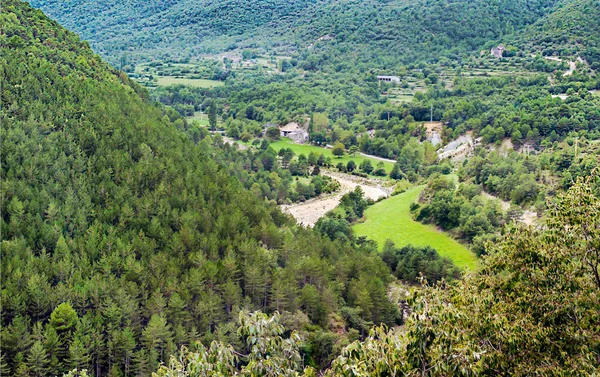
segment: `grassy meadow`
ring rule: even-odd
[[[357,236],[366,236],[370,239],[377,241],[381,249],[387,239],[391,239],[399,247],[411,244],[419,246],[430,246],[436,249],[440,255],[452,259],[457,266],[474,270],[478,268],[478,261],[476,255],[445,233],[440,231],[433,226],[423,224],[412,219],[410,211],[410,205],[415,202],[425,186],[414,187],[403,193],[377,203],[367,209],[365,213],[366,221],[352,226]]]
[[[177,84],[192,86],[195,87],[207,88],[225,85],[222,81],[203,79],[182,78],[178,78],[173,76],[161,76],[157,78],[157,84],[160,86],[178,85]]]
[[[209,126],[209,122],[207,113],[195,112],[194,115],[187,117],[188,121],[195,121],[199,123],[200,125],[205,126]]]
[[[380,161],[376,159],[361,156],[357,153],[355,157],[349,156],[347,153],[340,158],[333,155],[331,149],[316,146],[307,144],[297,144],[286,138],[271,143],[270,145],[274,150],[278,151],[283,148],[291,148],[296,155],[303,154],[307,155],[312,152],[319,154],[324,154],[325,157],[330,157],[334,166],[339,162],[346,164],[352,159],[357,165],[361,164],[363,160],[370,159],[375,169]],[[392,162],[383,162],[385,170],[389,173],[393,167]]]

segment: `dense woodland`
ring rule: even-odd
[[[210,138],[194,141],[194,134],[180,131],[162,107],[148,103],[144,90],[94,55],[87,44],[37,11],[18,1],[8,1],[2,7],[2,114],[2,373],[15,376],[61,374],[73,368],[87,368],[96,375],[146,375],[182,345],[217,339],[235,342],[237,336],[232,325],[241,309],[281,311],[297,329],[309,332],[314,339],[304,351],[307,364],[324,365],[331,354],[322,352],[366,334],[371,323],[396,323],[402,317],[386,296],[390,270],[370,247],[330,240],[294,225],[292,220],[245,188],[234,176],[248,169],[231,169],[219,162],[222,153]],[[232,164],[254,163],[249,155]]]
[[[581,0],[579,1],[568,1],[546,16],[541,18],[527,28],[526,33],[516,34],[513,38],[515,44],[530,51],[540,52],[545,55],[573,56],[579,53],[596,71],[600,66],[600,25],[596,21],[600,12],[600,4],[593,0]]]
[[[546,230],[509,228],[505,236],[489,248],[490,255],[484,260],[480,271],[452,284],[442,283],[414,291],[408,301],[412,311],[404,328],[392,330],[382,327],[373,328],[368,338],[347,346],[326,372],[325,376],[467,376],[596,375],[600,369],[598,327],[600,302],[598,292],[600,288],[598,247],[600,240],[600,181],[596,172],[592,177],[580,180],[556,201],[551,202]],[[250,316],[242,315],[239,322],[239,332],[246,341],[238,349],[215,342],[192,352],[185,350],[158,371],[158,377],[207,375],[216,370],[224,376],[233,374],[275,376],[317,376],[314,368],[302,366],[300,353],[301,339],[298,333],[286,333],[278,316],[268,318],[259,312]],[[387,258],[411,252],[387,253]]]
[[[166,58],[179,59],[205,53],[248,48],[274,51],[286,55],[297,53],[308,69],[324,66],[335,67],[339,71],[346,71],[374,66],[394,68],[399,60],[404,63],[424,59],[435,61],[442,59],[455,60],[481,48],[487,42],[501,39],[531,24],[551,11],[558,0],[504,0],[491,3],[487,1],[412,1],[396,0],[390,1],[372,0],[366,1],[346,0],[334,3],[320,0],[307,0],[290,2],[278,0],[263,0],[218,2],[186,0],[172,0],[155,4],[139,1],[125,3],[113,1],[99,3],[87,0],[65,1],[34,0],[32,4],[40,8],[92,42],[93,47],[115,64],[125,52],[135,58]],[[122,38],[125,33],[131,36]]]
[[[54,375],[130,376],[245,375],[253,376],[380,375],[568,375],[597,373],[600,366],[598,279],[600,114],[597,7],[595,1],[352,1],[213,1],[171,0],[159,3],[110,1],[32,1],[91,42],[84,41],[24,2],[5,0],[0,13],[0,55],[2,155],[0,211],[2,296],[0,373],[22,377]],[[416,220],[437,225],[471,247],[481,258],[481,270],[467,275],[432,248],[384,244],[382,252],[372,240],[355,236],[350,225],[361,219],[370,202],[359,188],[344,195],[338,207],[319,220],[313,229],[302,228],[276,207],[338,190],[339,184],[319,172],[325,168],[362,176],[386,176],[382,166],[337,162],[318,153],[296,155],[292,149],[273,150],[268,141],[280,137],[272,125],[294,121],[307,124],[313,145],[332,144],[340,154],[364,152],[397,161],[388,176],[397,194],[414,185],[427,185],[411,210]],[[148,61],[163,73],[178,70],[170,64],[206,53],[243,50],[244,60],[284,53],[276,72],[234,70],[230,61],[206,60],[200,76],[224,81],[225,85],[209,89],[177,85],[146,90],[127,76],[138,62]],[[468,159],[455,166],[438,158],[422,124],[432,117],[443,124],[442,144],[470,131],[483,142]],[[399,74],[400,88],[414,91],[413,101],[396,103],[388,96],[394,87],[376,82],[377,73]],[[519,228],[513,223],[528,208],[545,220],[542,228]],[[507,56],[497,61],[478,53],[502,42],[508,45]],[[473,76],[472,70],[500,66],[514,68],[515,74]],[[187,118],[199,111],[208,113],[209,127]],[[244,144],[244,149],[225,142],[215,128]],[[567,59],[584,58],[568,76]],[[90,49],[94,49],[121,70],[113,68]],[[515,150],[500,148],[509,139]],[[493,196],[511,204],[508,211]],[[563,63],[543,57],[563,57]]]

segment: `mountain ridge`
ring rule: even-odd
[[[521,30],[549,12],[558,0],[526,1],[522,0],[474,1],[421,0],[414,2],[404,0],[332,1],[307,0],[289,3],[270,0],[256,0],[249,2],[228,1],[217,6],[212,2],[200,0],[173,0],[161,3],[161,7],[132,3],[127,7],[112,3],[104,4],[102,9],[87,0],[77,0],[69,3],[52,0],[34,0],[32,4],[44,10],[81,34],[84,39],[90,39],[93,47],[104,57],[114,63],[124,54],[132,55],[134,59],[149,60],[153,57],[168,57],[176,59],[234,49],[257,48],[273,51],[341,55],[352,60],[356,52],[358,61],[377,60],[379,65],[384,65],[417,60],[438,60],[444,56],[451,58],[476,51],[488,43],[516,30]],[[316,51],[307,51],[308,47],[324,35],[332,35],[332,39],[314,46]],[[124,20],[132,25],[123,29]],[[373,59],[388,54],[395,56]]]

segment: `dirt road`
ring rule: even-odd
[[[390,189],[382,187],[377,181],[369,179],[357,177],[342,173],[326,171],[322,171],[322,175],[328,176],[338,181],[341,186],[339,191],[333,194],[321,196],[302,203],[297,203],[290,205],[282,205],[281,208],[284,212],[291,214],[299,224],[306,226],[313,227],[319,218],[323,217],[326,213],[334,209],[339,203],[343,195],[353,190],[359,185],[364,192],[366,197],[371,199],[376,200],[382,197],[388,197],[390,193]]]

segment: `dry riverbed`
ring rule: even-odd
[[[340,183],[340,190],[332,194],[320,196],[302,203],[296,203],[289,205],[281,205],[283,211],[292,215],[298,223],[306,226],[313,227],[318,220],[338,205],[343,195],[353,190],[359,185],[364,192],[366,197],[375,200],[389,196],[391,192],[391,188],[383,187],[381,181],[353,176],[348,174],[328,171],[322,171],[321,174],[332,178],[336,180]]]

